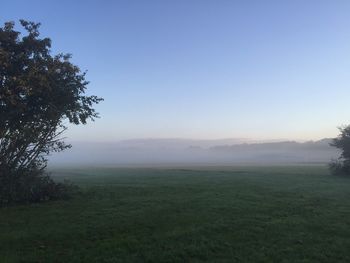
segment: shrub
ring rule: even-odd
[[[339,127],[340,133],[337,138],[333,139],[332,143],[330,145],[335,147],[339,149],[341,153],[339,158],[337,160],[333,160],[329,165],[330,170],[332,174],[337,175],[346,175],[350,176],[350,124],[349,126]]]
[[[39,202],[51,200],[66,199],[70,197],[78,191],[78,187],[66,181],[62,183],[56,182],[46,173],[42,170],[33,168],[29,170],[25,170],[5,171],[1,168],[0,181],[0,206],[8,205],[11,204]]]
[[[336,175],[344,175],[342,176],[350,175],[350,164],[347,162],[343,160],[338,159],[336,160],[332,160],[329,164],[329,168],[331,172],[331,174]]]

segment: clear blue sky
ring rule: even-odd
[[[2,1],[0,9],[0,22],[22,18],[42,23],[42,35],[50,37],[53,42],[53,52],[68,52],[73,54],[73,62],[88,71],[89,93],[104,97],[105,101],[97,107],[102,119],[83,127],[72,127],[67,134],[71,140],[110,141],[132,138],[218,138],[239,137],[259,139],[283,138],[292,139],[314,139],[335,136],[338,132],[336,127],[350,122],[350,1],[345,0],[235,1],[174,0],[76,1],[22,1]]]

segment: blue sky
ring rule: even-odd
[[[41,32],[53,40],[53,53],[68,52],[73,54],[73,61],[83,70],[88,70],[89,93],[104,97],[105,101],[97,107],[102,117],[95,122],[81,127],[71,127],[66,136],[73,140],[108,141],[135,138],[185,138],[212,139],[219,138],[290,139],[305,140],[337,136],[337,126],[349,123],[350,73],[350,1],[332,0],[249,1],[202,0],[96,1],[3,1],[0,10],[0,22],[12,20],[16,21],[21,18],[42,23]]]

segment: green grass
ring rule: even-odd
[[[0,209],[0,262],[204,262],[350,262],[350,178],[332,177],[325,167],[306,166],[304,167],[259,167],[164,169],[62,169],[54,171],[55,179],[62,180],[66,178],[81,186],[82,194],[71,200],[44,203],[27,206],[17,206]]]

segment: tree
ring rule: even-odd
[[[0,30],[0,181],[1,191],[11,192],[16,195],[19,182],[24,177],[41,175],[47,164],[46,156],[50,153],[61,151],[71,146],[64,143],[61,136],[67,128],[66,123],[79,124],[85,124],[89,119],[93,120],[99,115],[92,107],[103,99],[96,96],[89,96],[85,95],[88,83],[85,79],[85,72],[81,72],[79,68],[70,62],[71,54],[65,54],[51,55],[51,40],[47,38],[40,38],[38,29],[41,24],[19,20],[25,32],[24,36],[14,29],[14,22],[7,22]],[[27,187],[22,185],[22,190]]]
[[[339,128],[340,132],[340,133],[337,138],[333,139],[331,146],[333,146],[339,149],[340,149],[341,153],[340,157],[336,160],[332,161],[330,164],[330,168],[333,174],[337,174],[350,175],[350,125],[343,127]]]

